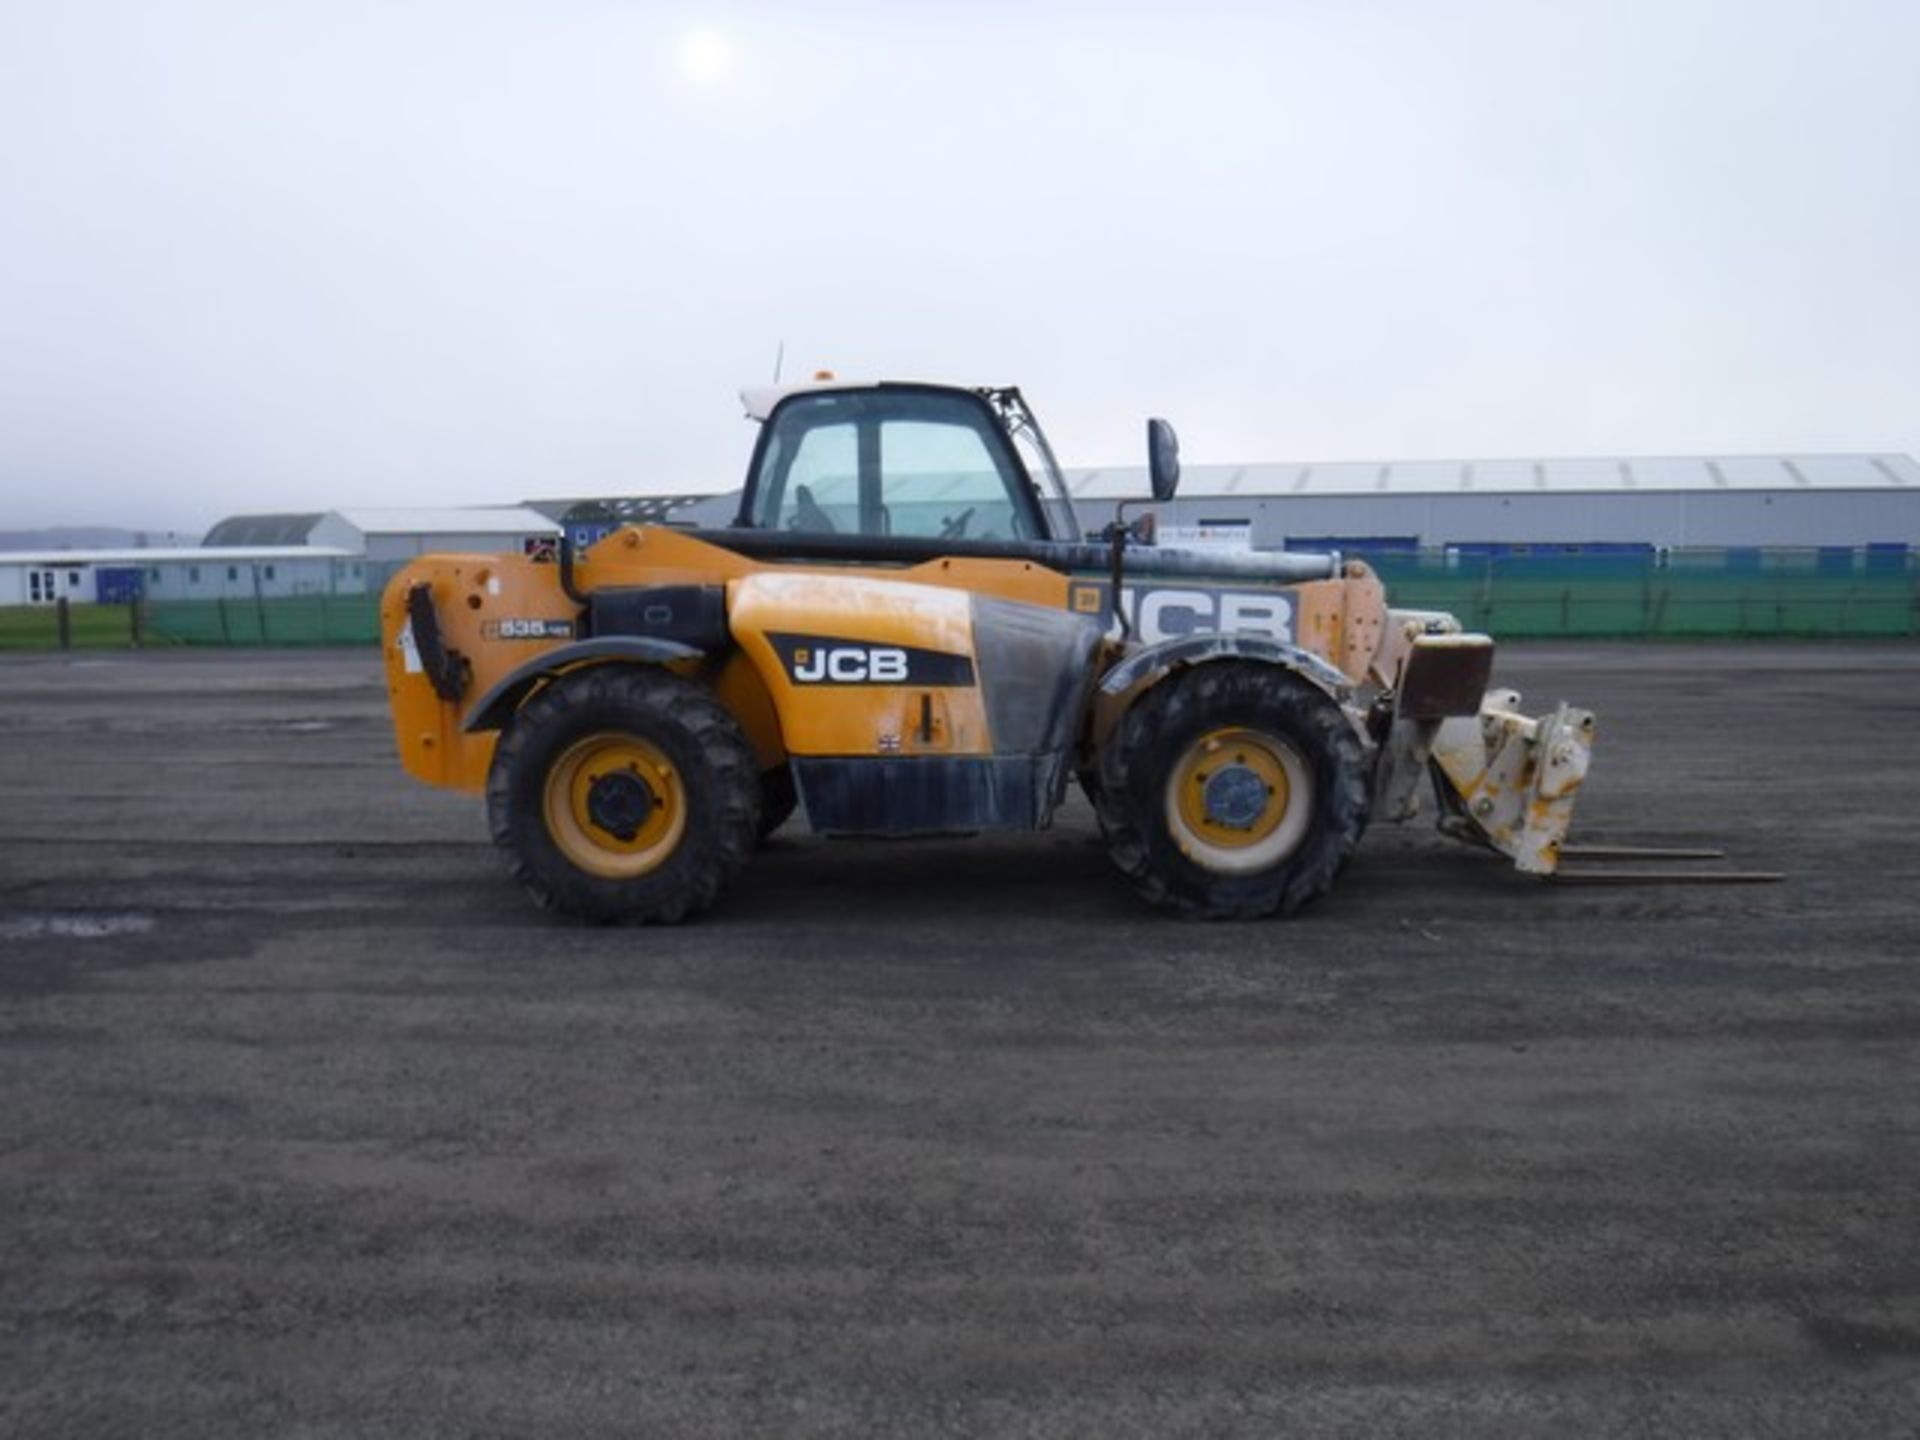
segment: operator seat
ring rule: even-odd
[[[837,527],[830,517],[816,501],[809,486],[802,484],[795,488],[795,515],[789,529],[808,532],[837,533]]]

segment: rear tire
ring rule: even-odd
[[[1190,919],[1245,919],[1292,914],[1329,889],[1365,829],[1369,805],[1365,748],[1338,706],[1318,689],[1272,666],[1219,661],[1187,670],[1156,685],[1124,717],[1102,754],[1098,810],[1110,857],[1150,904]]]
[[[667,671],[624,666],[601,666],[563,676],[541,691],[515,715],[496,747],[487,787],[490,828],[512,872],[541,906],[587,920],[673,923],[710,906],[752,853],[760,821],[760,776],[750,747],[733,716],[704,688]]]

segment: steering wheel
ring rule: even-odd
[[[956,514],[947,517],[942,521],[939,539],[956,539],[965,538],[975,507],[970,506]]]

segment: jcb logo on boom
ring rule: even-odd
[[[1126,586],[1121,591],[1121,605],[1139,639],[1148,644],[1200,632],[1259,635],[1290,643],[1294,638],[1295,615],[1292,598],[1278,591],[1228,590],[1202,586]],[[1078,581],[1071,587],[1070,606],[1078,613],[1093,615],[1109,613],[1109,585]],[[1119,620],[1111,620],[1109,634],[1119,636]]]
[[[893,647],[834,646],[795,649],[791,672],[796,681],[804,683],[905,683],[909,672],[908,655],[904,649]]]

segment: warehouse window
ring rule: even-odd
[[[69,588],[78,588],[80,584],[80,576],[78,571],[69,571],[67,574],[67,581]]]
[[[228,566],[226,578],[230,582],[237,582],[238,576],[238,571],[236,566]]]
[[[1420,549],[1418,536],[1347,536],[1325,535],[1296,536],[1288,535],[1285,549],[1319,553],[1334,551],[1359,554],[1408,552]]]
[[[190,583],[198,583],[201,578],[200,568],[196,566],[189,567],[188,576]]]
[[[158,568],[148,568],[147,575],[150,582],[159,582],[161,575]]]
[[[1905,542],[1869,542],[1866,547],[1865,567],[1869,573],[1902,573],[1907,569],[1909,558],[1909,548]]]
[[[275,567],[270,564],[264,567],[264,578],[269,581],[275,580]]]

